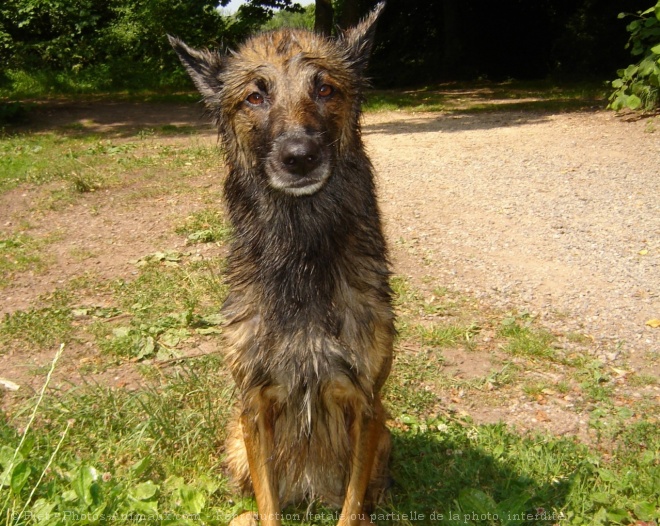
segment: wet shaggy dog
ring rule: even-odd
[[[289,503],[318,499],[341,508],[340,526],[372,524],[367,514],[387,485],[390,438],[379,393],[391,369],[394,329],[386,249],[374,190],[373,169],[363,147],[359,123],[366,65],[381,4],[357,26],[334,39],[296,29],[258,34],[229,55],[191,48],[175,38],[169,39],[200,92],[219,130],[230,171],[225,183],[225,196],[234,233],[228,265],[230,292],[223,307],[228,363],[239,392],[239,408],[227,445],[228,466],[238,485],[255,494],[259,515],[247,512],[234,519],[231,524],[280,525],[282,507]]]

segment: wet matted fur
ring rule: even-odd
[[[333,39],[302,30],[284,30],[259,34],[228,55],[193,49],[173,37],[170,41],[202,94],[207,108],[219,129],[229,169],[224,194],[234,235],[228,262],[229,295],[223,307],[228,364],[239,392],[239,407],[227,445],[228,464],[235,480],[245,491],[254,491],[261,525],[279,525],[282,505],[317,498],[342,508],[340,525],[372,524],[367,514],[388,483],[389,436],[379,392],[391,368],[394,331],[388,263],[374,187],[373,168],[365,152],[360,134],[360,107],[365,86],[364,73],[382,3],[356,27]],[[233,524],[254,524],[255,516],[243,514]]]

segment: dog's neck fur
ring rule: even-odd
[[[334,304],[339,280],[351,280],[351,286],[360,286],[354,282],[374,278],[363,273],[384,271],[382,259],[385,244],[381,233],[379,212],[375,200],[373,175],[366,157],[358,163],[350,161],[337,165],[326,185],[314,195],[302,197],[292,196],[266,187],[258,181],[259,175],[231,171],[225,184],[225,193],[231,221],[235,227],[234,242],[229,260],[229,281],[232,287],[251,286],[270,299],[262,304],[274,306],[266,315],[270,320],[279,324],[300,323],[304,321],[322,322],[328,325],[325,329],[336,332],[334,310],[343,306]],[[360,195],[360,199],[345,199],[346,185],[350,185],[352,192]],[[362,252],[365,246],[373,247],[375,242],[381,251],[373,255]],[[352,203],[360,203],[360,209],[355,209]],[[259,217],[254,217],[255,211],[260,211]]]

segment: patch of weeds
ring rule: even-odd
[[[648,134],[656,133],[658,129],[658,124],[660,124],[660,119],[656,118],[654,119],[649,119],[646,123],[644,130],[645,133],[650,133]]]
[[[189,311],[178,313],[174,313],[154,321],[150,324],[133,324],[126,326],[120,326],[112,329],[112,338],[104,340],[102,344],[103,349],[119,355],[125,355],[138,360],[153,358],[164,360],[180,357],[181,353],[177,349],[182,342],[191,337],[193,333],[205,335],[220,333],[221,320],[220,315],[198,316]]]
[[[542,381],[537,382],[530,382],[523,384],[522,388],[524,393],[531,398],[536,398],[543,395],[546,392],[551,389],[552,386],[550,382]]]
[[[208,243],[210,242],[221,243],[227,240],[231,234],[231,228],[228,222],[224,218],[222,212],[216,209],[204,209],[189,216],[185,219],[184,223],[175,229],[175,233],[186,235],[188,243]]]
[[[499,370],[492,371],[487,377],[484,384],[489,390],[495,390],[514,383],[518,380],[518,375],[520,371],[519,367],[513,363],[509,362],[505,362]]]
[[[427,299],[423,302],[422,309],[425,314],[440,316],[450,316],[455,315],[458,311],[460,306],[458,301],[451,297],[451,295],[447,288],[435,288],[431,297]]]
[[[638,374],[631,376],[628,380],[628,384],[632,387],[640,387],[653,386],[658,384],[658,379],[656,376],[645,374]]]
[[[54,180],[66,179],[71,172],[81,169],[80,158],[81,152],[90,141],[89,137],[74,138],[61,136],[56,134],[38,134],[34,135],[17,135],[0,138],[0,192],[8,190],[24,183],[30,183],[38,185],[50,182]]]
[[[578,382],[583,392],[590,400],[597,402],[605,402],[610,400],[613,393],[612,377],[603,363],[598,360],[592,360],[587,362],[578,370],[573,374]]]
[[[191,135],[197,133],[198,129],[196,127],[187,125],[180,125],[180,126],[168,124],[161,126],[157,129],[158,134],[167,136],[172,135],[180,135],[178,134]]]
[[[407,111],[443,111],[446,107],[447,94],[429,90],[424,89],[405,91],[371,91],[368,95],[364,108],[367,112],[390,111],[404,109]]]
[[[52,347],[58,344],[70,341],[73,330],[71,312],[70,308],[58,308],[49,307],[40,309],[32,309],[25,311],[16,311],[10,314],[6,314],[0,325],[0,339],[7,341],[20,342],[42,348]]]
[[[24,234],[17,234],[0,240],[0,287],[5,286],[10,282],[13,274],[17,272],[22,272],[31,270],[38,271],[44,267],[44,263],[42,258],[38,254],[39,243],[30,237]]]
[[[73,172],[71,175],[71,187],[74,193],[82,194],[94,192],[100,188],[100,184],[98,182],[95,178],[88,175],[83,175]]]
[[[0,500],[0,515],[16,519],[20,513],[35,517],[84,517],[155,516],[160,513],[180,517],[202,514],[204,518],[225,515],[232,510],[228,506],[228,482],[220,470],[219,445],[226,435],[226,423],[231,406],[231,393],[226,376],[216,374],[220,365],[217,359],[207,357],[163,380],[158,388],[134,393],[95,386],[83,386],[64,393],[42,396],[38,401],[38,418],[29,420],[24,435],[17,433],[15,427],[26,423],[0,419],[0,465],[7,491]],[[180,524],[193,524],[201,519],[196,517]]]
[[[439,396],[434,391],[433,386],[440,372],[443,361],[442,355],[433,351],[427,352],[400,352],[396,354],[391,374],[384,388],[384,397],[387,401],[387,405],[393,416],[401,418],[408,416],[418,418],[426,415],[433,410],[440,400]]]
[[[574,484],[579,485],[583,491],[574,494],[569,502],[573,509],[582,510],[582,513],[571,511],[567,515],[576,524],[654,524],[660,517],[660,502],[657,489],[660,478],[660,427],[657,423],[643,422],[634,422],[632,411],[625,407],[617,410],[597,410],[592,412],[590,423],[598,432],[599,438],[617,438],[613,445],[609,441],[607,449],[612,452],[610,460],[593,459],[588,473],[580,472],[575,478]]]
[[[80,262],[96,257],[97,254],[90,250],[84,247],[74,247],[69,251],[69,255],[76,261]]]
[[[571,489],[571,478],[587,453],[586,448],[566,439],[522,438],[503,425],[474,426],[460,421],[434,418],[393,431],[393,449],[392,470],[397,476],[397,490],[381,510],[414,510],[419,516],[423,514],[420,524],[464,524],[468,525],[503,524],[551,524],[559,522],[565,512],[565,500]],[[392,524],[409,524],[395,521]]]
[[[449,347],[461,344],[470,349],[473,344],[474,338],[480,331],[479,325],[472,324],[468,326],[456,325],[433,325],[430,327],[418,326],[417,331],[418,336],[423,344],[438,347]]]
[[[533,321],[529,315],[524,314],[519,316],[510,316],[503,319],[497,333],[499,337],[507,338],[507,342],[503,345],[502,349],[507,352],[515,356],[521,356],[547,359],[551,360],[556,359],[556,353],[551,345],[555,341],[555,337],[549,332],[540,328],[533,327]]]
[[[180,356],[178,349],[183,342],[195,335],[210,335],[219,333],[221,320],[218,313],[228,289],[219,276],[223,265],[217,261],[207,261],[185,262],[183,254],[168,252],[152,254],[141,259],[138,264],[141,268],[140,275],[133,281],[116,281],[113,286],[113,293],[129,323],[118,326],[102,322],[96,323],[90,329],[96,337],[100,347],[105,351],[138,359],[155,358],[162,360]]]
[[[565,334],[565,338],[570,342],[578,344],[583,346],[588,345],[593,343],[593,338],[589,335],[584,334],[576,332],[569,332]]]
[[[392,276],[390,280],[390,285],[393,292],[393,302],[396,307],[401,307],[415,303],[420,301],[420,295],[411,285],[408,279],[401,276]]]

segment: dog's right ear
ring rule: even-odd
[[[168,39],[198,89],[207,101],[216,95],[222,86],[222,82],[220,77],[223,67],[223,58],[216,52],[212,52],[207,49],[199,50],[191,48],[178,38],[168,35]]]

